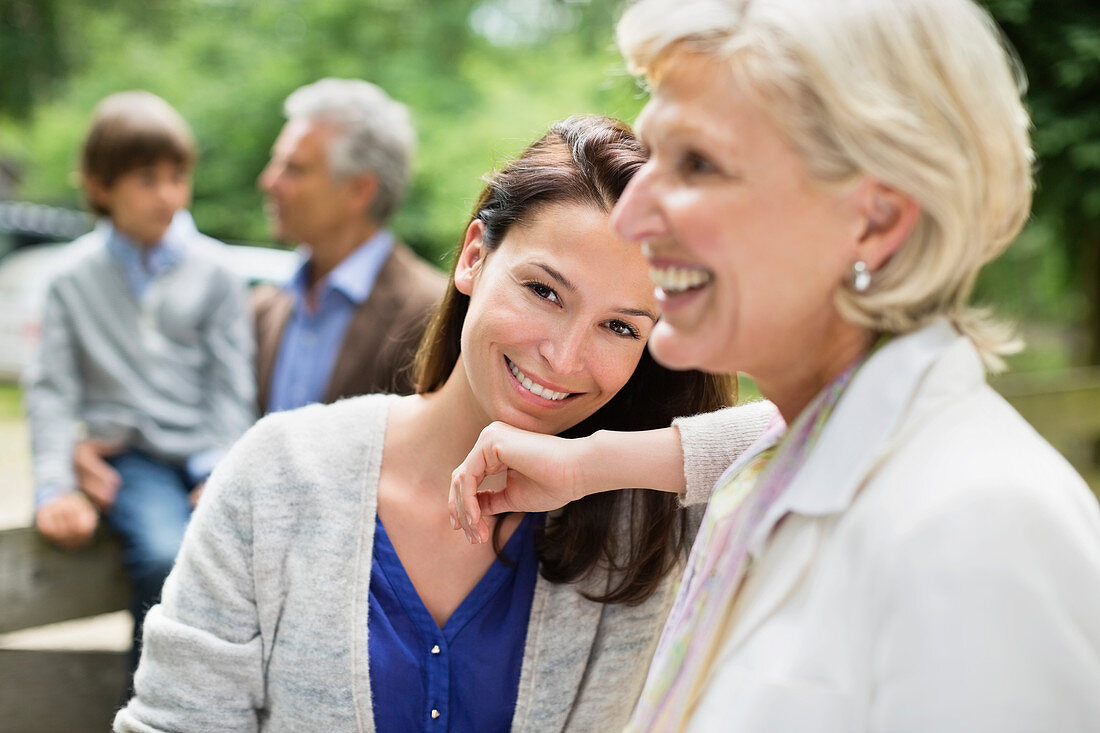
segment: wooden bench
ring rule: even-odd
[[[0,634],[126,609],[129,596],[118,542],[102,528],[89,547],[65,552],[45,541],[31,527],[0,531]],[[0,730],[24,733],[109,730],[114,711],[122,700],[127,679],[127,655],[122,652],[0,649]]]

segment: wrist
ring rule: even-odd
[[[678,430],[674,427],[645,431],[598,431],[584,440],[588,441],[580,465],[589,468],[592,474],[584,476],[583,494],[626,488],[641,488],[682,494],[685,490],[682,455]]]
[[[609,451],[614,450],[614,432],[605,430],[599,430],[575,442],[581,450],[575,460],[576,470],[572,501],[576,500],[595,493],[600,493],[618,488],[614,481],[615,473],[614,468],[605,459]]]

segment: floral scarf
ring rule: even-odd
[[[712,660],[721,646],[728,616],[746,572],[750,540],[761,520],[788,486],[811,452],[825,424],[859,364],[859,360],[826,386],[797,418],[789,431],[778,415],[755,445],[769,446],[743,463],[738,470],[721,478],[714,489],[675,602],[665,626],[640,699],[626,731],[681,730],[686,724],[695,696],[709,674]]]

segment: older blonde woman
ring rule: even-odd
[[[666,366],[747,371],[781,413],[762,439],[718,478],[689,565],[630,726],[633,730],[850,731],[1100,731],[1100,511],[1081,479],[985,382],[984,371],[1012,346],[1008,331],[966,304],[979,268],[1003,252],[1030,211],[1032,157],[1018,74],[988,15],[968,0],[645,0],[629,9],[619,25],[619,45],[653,90],[637,127],[652,156],[616,206],[615,227],[646,252],[663,314],[648,347]],[[720,414],[643,435],[604,433],[569,442],[491,425],[452,481],[452,514],[480,540],[486,536],[481,514],[516,508],[546,509],[593,490],[628,485],[684,492],[688,502],[708,499],[707,487],[725,464]],[[474,495],[482,476],[508,469],[508,485],[499,493]]]

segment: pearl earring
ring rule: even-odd
[[[861,260],[855,262],[852,267],[852,285],[855,291],[861,293],[866,292],[869,288],[871,283],[872,275],[865,262]]]

